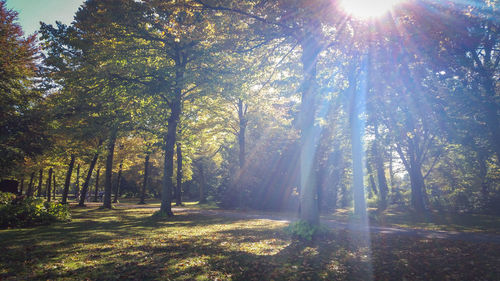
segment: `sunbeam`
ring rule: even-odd
[[[392,10],[394,6],[401,2],[403,0],[342,0],[341,5],[342,9],[348,14],[354,17],[362,19],[367,19],[374,18],[382,16],[386,14]]]

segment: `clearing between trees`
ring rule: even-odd
[[[152,216],[156,208],[154,204],[140,208],[131,204],[121,204],[119,208],[106,210],[91,206],[87,208],[71,208],[75,218],[71,222],[31,228],[0,230],[0,248],[5,249],[0,259],[0,279],[5,280],[76,280],[311,280],[496,280],[500,274],[500,245],[499,241],[479,242],[423,237],[419,235],[405,235],[375,231],[369,233],[349,230],[344,228],[332,229],[322,236],[310,242],[298,242],[292,239],[284,229],[287,225],[286,219],[282,221],[255,217],[257,213],[246,214],[232,211],[207,210],[191,205],[177,211],[173,218],[156,218]]]

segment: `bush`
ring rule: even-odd
[[[41,224],[46,224],[58,221],[69,221],[71,217],[68,207],[59,203],[49,202],[45,202],[41,199],[37,198],[28,198],[24,196],[20,196],[16,197],[15,195],[9,193],[0,192],[0,227],[4,228],[7,227],[23,227]]]
[[[328,230],[325,226],[312,225],[305,221],[299,219],[299,221],[292,223],[288,227],[284,230],[293,237],[292,238],[300,240],[311,241],[315,237],[326,234]]]

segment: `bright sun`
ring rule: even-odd
[[[387,13],[396,5],[403,0],[341,0],[341,6],[345,11],[345,12],[354,17],[362,19],[367,19],[374,18],[382,16]]]

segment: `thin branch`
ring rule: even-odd
[[[192,87],[184,92],[184,93],[180,96],[185,97],[191,92],[198,88],[199,85],[196,85]]]
[[[297,43],[285,54],[275,66],[271,74],[267,80],[262,84],[262,86],[257,94],[258,96],[267,85],[268,84],[269,84],[275,74],[277,70],[277,69],[286,58],[291,54],[294,49],[298,46],[299,42],[295,42]]]
[[[477,53],[475,51],[471,51],[472,56],[477,65],[478,69],[481,69],[479,70],[484,71],[483,65],[479,58]]]
[[[495,61],[493,69],[495,69],[499,66],[500,62],[500,55],[498,55]]]
[[[169,107],[172,107],[172,105],[168,98],[163,94],[158,95],[163,98],[162,99],[166,102]]]
[[[400,156],[401,159],[404,165],[408,171],[410,171],[410,167],[407,160],[406,159],[402,150],[400,146],[396,143],[394,146],[396,150]]]
[[[195,0],[193,1],[197,3],[208,9],[219,11],[226,11],[239,14],[256,20],[267,24],[274,25],[280,27],[289,31],[293,30],[292,28],[286,25],[282,24],[278,22],[271,21],[262,17],[237,9],[230,8],[218,6],[212,6],[208,4],[204,3],[204,1],[200,0]]]
[[[441,153],[439,153],[435,158],[431,166],[423,178],[425,180],[430,174],[433,169],[437,163],[441,155]]]

